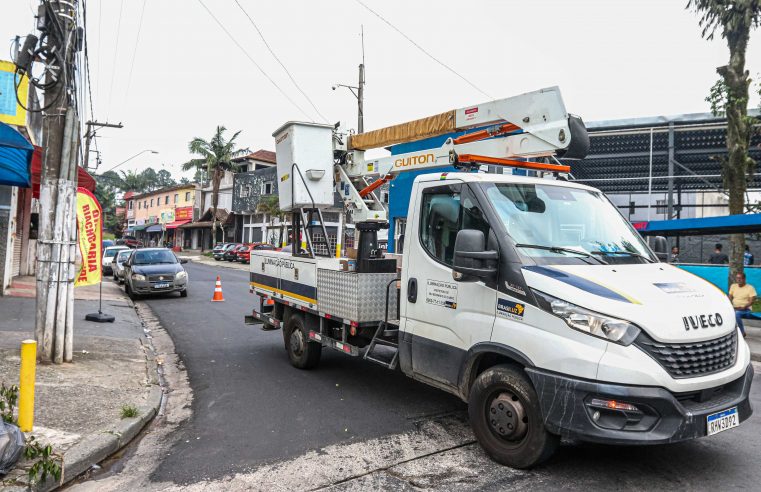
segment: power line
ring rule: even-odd
[[[116,40],[114,52],[114,55],[112,59],[112,73],[110,86],[109,93],[109,97],[106,114],[108,118],[110,112],[111,100],[112,100],[113,88],[117,63],[116,61],[117,59],[118,50],[120,35],[120,31],[123,9],[124,4],[124,0],[121,0],[118,20],[117,27]]]
[[[139,43],[145,9],[147,0],[143,0],[143,2],[138,25],[137,36],[134,47],[132,57],[127,86],[125,97],[126,100],[130,90],[133,71]]]
[[[377,12],[372,9],[361,0],[354,0],[360,5],[370,12],[402,36],[418,49],[430,58],[443,67],[455,75],[489,99],[493,99],[494,98],[480,88],[471,81],[448,65],[436,57],[412,39],[406,34]]]
[[[264,44],[275,59],[286,73],[293,84],[306,99],[319,116],[326,122],[329,120],[322,114],[311,99],[299,85],[290,72],[276,54],[267,41],[259,27],[248,13],[243,7],[238,0],[234,0],[238,7],[246,16],[259,35]]]
[[[93,100],[92,93],[88,46],[88,39],[89,37],[87,29],[87,15],[86,2],[83,0],[82,4],[83,14],[84,42],[84,51],[85,67],[87,82],[87,86],[89,98],[90,112],[92,119],[95,119]]]
[[[311,121],[314,121],[294,100],[287,95],[284,91],[266,72],[253,58],[245,49],[225,27],[204,3],[203,0],[197,0],[201,5],[219,26],[233,42],[256,67],[262,74],[283,96],[307,118]]]

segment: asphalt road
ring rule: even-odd
[[[266,332],[243,323],[243,317],[252,308],[255,297],[249,293],[247,272],[190,263],[186,265],[190,280],[188,298],[173,297],[145,299],[172,337],[177,352],[186,367],[194,397],[192,405],[193,417],[181,429],[178,440],[150,479],[185,484],[250,469],[261,463],[297,456],[309,450],[337,443],[359,440],[412,430],[420,419],[450,412],[463,412],[466,406],[456,398],[376,365],[325,349],[318,369],[305,371],[292,368],[286,355],[281,331]],[[221,275],[225,303],[211,302],[216,274]]]
[[[338,469],[346,464],[330,458],[337,445],[369,451],[374,440],[390,439],[390,449],[394,450],[394,435],[419,429],[423,423],[445,415],[464,416],[465,406],[457,399],[378,366],[325,350],[319,368],[303,372],[289,366],[280,331],[266,332],[242,324],[243,316],[250,308],[253,296],[248,292],[246,272],[189,263],[190,296],[146,300],[174,339],[175,347],[187,369],[193,393],[192,418],[181,426],[176,440],[150,476],[152,484],[172,482],[180,486],[200,481],[232,489],[256,488],[262,476],[277,470],[270,467],[257,473],[256,468],[266,463],[299,457],[310,450],[319,450],[314,460]],[[761,469],[757,464],[761,442],[761,416],[755,415],[740,427],[711,437],[673,445],[640,447],[605,446],[565,441],[550,462],[532,471],[520,471],[496,465],[474,444],[461,445],[412,460],[383,456],[383,463],[365,465],[368,471],[338,483],[335,490],[430,488],[443,490],[564,489],[689,489],[693,490],[760,489]],[[216,274],[222,275],[225,303],[210,303]],[[756,375],[751,396],[755,410],[761,408],[761,382]],[[237,472],[242,483],[222,481]],[[296,459],[295,475],[308,473]]]

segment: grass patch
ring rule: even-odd
[[[213,252],[206,252],[202,253],[202,255],[210,258],[213,257]]]
[[[133,418],[138,416],[138,409],[133,405],[123,405],[121,409],[121,417],[122,419],[129,418]]]

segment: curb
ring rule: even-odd
[[[3,492],[35,490],[41,492],[47,492],[63,486],[78,477],[89,469],[112,455],[130,443],[160,411],[165,392],[160,385],[159,367],[155,357],[155,352],[149,338],[144,334],[139,337],[140,342],[145,349],[146,365],[146,373],[149,380],[146,403],[138,407],[138,417],[125,418],[96,433],[87,436],[67,450],[63,455],[62,478],[60,484],[51,478],[33,487],[21,486],[14,486],[3,488]],[[135,310],[135,304],[128,300],[127,304]],[[144,322],[138,313],[141,325],[145,329]]]

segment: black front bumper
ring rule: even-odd
[[[754,372],[753,367],[749,364],[744,375],[736,380],[718,387],[690,393],[678,394],[659,387],[627,386],[583,380],[530,368],[526,370],[538,394],[546,428],[551,432],[566,437],[586,441],[613,444],[655,444],[670,443],[702,437],[707,434],[707,416],[736,406],[740,423],[753,415],[749,395]],[[631,404],[637,407],[637,412],[591,406],[592,399],[609,400]],[[592,417],[598,412],[597,419]]]

